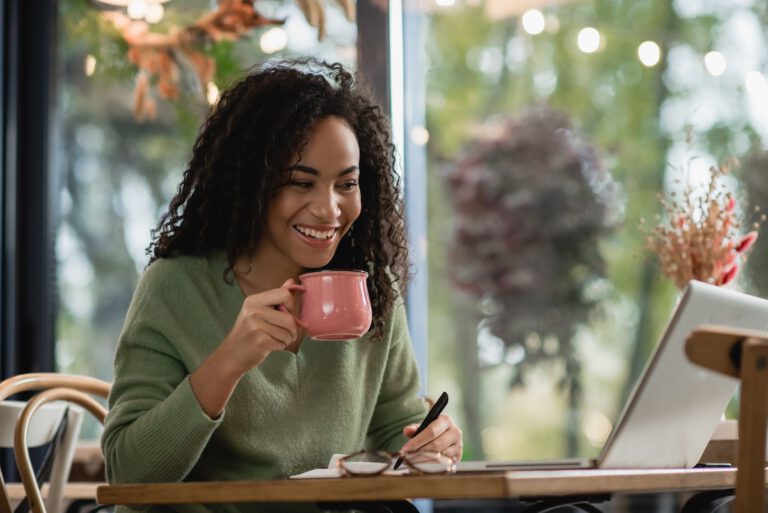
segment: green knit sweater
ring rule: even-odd
[[[123,327],[115,357],[114,380],[102,442],[109,483],[279,479],[314,468],[325,467],[333,453],[347,453],[369,447],[397,451],[405,441],[401,430],[406,424],[420,421],[425,413],[424,401],[417,396],[420,383],[401,301],[397,303],[380,339],[367,335],[357,340],[328,342],[304,339],[297,354],[276,351],[241,379],[220,418],[212,420],[201,409],[190,387],[189,376],[229,333],[245,297],[236,282],[229,284],[222,278],[226,262],[222,253],[209,257],[180,257],[158,260],[147,268],[136,290]],[[254,511],[253,505],[234,504],[203,507],[199,505],[173,507],[178,511]],[[273,503],[266,510],[277,510]]]

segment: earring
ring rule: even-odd
[[[353,229],[354,225],[351,225],[347,233],[346,232],[346,236],[348,236],[350,240],[350,244],[351,248],[354,248],[355,247],[355,243],[353,235]]]

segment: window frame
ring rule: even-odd
[[[2,41],[1,90],[2,134],[0,145],[3,160],[1,193],[2,217],[0,237],[2,245],[2,262],[0,306],[0,362],[1,377],[6,378],[18,373],[51,371],[55,370],[54,321],[56,308],[55,293],[55,259],[54,246],[58,200],[55,173],[51,170],[52,140],[50,136],[55,116],[57,17],[57,0],[41,0],[34,2],[22,0],[2,0]]]
[[[53,371],[55,367],[54,317],[56,308],[54,283],[55,263],[54,244],[58,191],[50,164],[52,138],[49,131],[54,127],[57,5],[55,0],[0,0],[0,120],[0,155],[2,159],[2,178],[0,182],[0,291],[0,380],[20,373]],[[11,451],[4,451],[0,457],[0,466],[6,481],[18,481],[19,477]]]

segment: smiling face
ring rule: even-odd
[[[360,151],[355,135],[345,121],[336,117],[328,117],[319,121],[312,131],[309,140],[296,164],[290,167],[288,181],[279,188],[269,204],[264,235],[256,250],[255,257],[263,264],[270,265],[264,269],[282,270],[290,276],[296,276],[305,270],[323,267],[330,262],[341,240],[361,213],[361,197],[358,183]]]

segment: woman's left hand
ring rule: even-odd
[[[437,452],[455,459],[455,461],[460,461],[463,452],[462,431],[453,421],[449,415],[441,415],[430,424],[420,433],[416,437],[414,434],[418,428],[418,424],[412,424],[407,426],[402,430],[405,436],[411,438],[401,449],[402,452],[411,452],[419,450]]]

